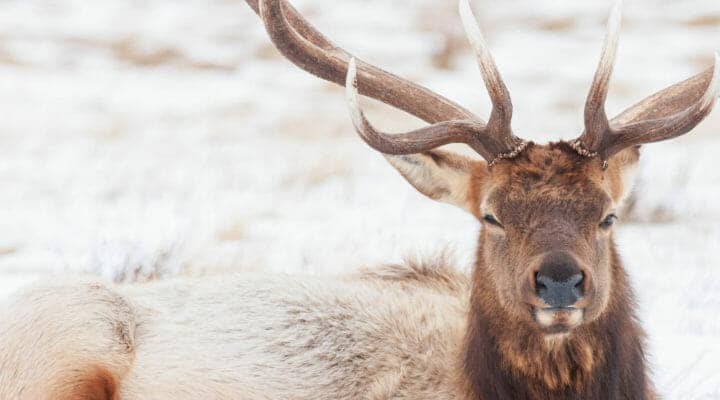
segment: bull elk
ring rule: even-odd
[[[515,136],[511,128],[512,102],[467,1],[460,1],[460,14],[494,107],[487,122],[440,95],[358,60],[329,41],[283,0],[247,0],[263,21],[273,43],[291,62],[319,77],[345,86],[353,123],[361,138],[378,151],[423,195],[464,208],[482,223],[472,277],[467,277],[439,261],[382,267],[337,277],[301,277],[253,275],[173,279],[141,285],[119,286],[75,279],[37,284],[5,303],[0,314],[0,399],[479,399],[654,399],[645,364],[642,331],[634,315],[634,296],[612,239],[616,211],[629,189],[641,145],[686,134],[710,113],[720,90],[720,64],[716,55],[715,66],[647,98],[609,120],[604,107],[617,44],[621,13],[619,3],[611,13],[601,58],[584,108],[585,131],[574,141],[538,145]],[[359,93],[379,100],[427,121],[428,127],[389,135],[374,127],[361,111]],[[485,160],[474,159],[435,149],[449,143],[465,143]]]

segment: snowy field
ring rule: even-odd
[[[301,72],[274,51],[257,17],[242,0],[101,0],[9,0],[0,2],[0,268],[0,297],[35,278],[54,273],[86,272],[119,282],[250,269],[317,273],[343,271],[411,255],[449,251],[462,269],[470,266],[478,225],[472,218],[449,206],[435,204],[419,195],[353,133],[341,90]],[[646,147],[634,201],[616,238],[641,300],[641,316],[649,335],[655,381],[665,399],[720,399],[720,166],[720,109],[690,135],[678,140]],[[581,130],[583,102],[599,53],[608,1],[538,0],[476,0],[475,5],[497,61],[514,98],[516,133],[539,142],[575,137]],[[335,41],[362,58],[424,84],[486,116],[490,104],[462,33],[453,0],[297,0],[294,4]],[[609,115],[650,93],[707,67],[720,47],[720,2],[716,0],[629,0],[627,4],[618,62],[609,99]],[[368,101],[368,113],[376,124],[388,130],[421,126],[417,120]]]

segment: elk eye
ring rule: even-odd
[[[600,228],[605,229],[607,229],[611,227],[618,218],[615,214],[608,214],[610,215],[606,216],[604,220],[599,224]]]
[[[502,226],[493,215],[487,214],[485,216],[484,214],[483,221],[485,221],[487,223],[495,226],[502,227]]]

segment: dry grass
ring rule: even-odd
[[[557,32],[566,32],[571,31],[576,28],[576,20],[572,18],[559,18],[555,19],[548,19],[538,20],[536,24],[537,28],[544,31]]]
[[[126,63],[142,67],[151,67],[163,65],[170,65],[198,70],[231,71],[235,69],[235,65],[226,65],[202,61],[194,60],[184,54],[181,50],[171,47],[160,46],[160,47],[147,49],[139,46],[137,41],[130,39],[127,39],[109,43],[109,46],[117,59]]]
[[[683,25],[691,27],[699,28],[703,28],[716,27],[720,26],[720,14],[704,14],[706,15],[701,15],[688,19],[683,22]]]
[[[16,253],[18,249],[14,246],[0,246],[0,256],[10,255]]]
[[[335,157],[329,160],[326,159],[318,160],[311,165],[307,166],[296,174],[287,177],[283,182],[288,185],[294,185],[300,187],[309,187],[322,185],[332,179],[338,178],[347,179],[352,176],[353,166],[348,161]]]
[[[246,237],[244,226],[241,222],[237,222],[217,232],[216,236],[217,240],[223,242],[227,242],[238,241],[242,240]]]
[[[123,63],[136,67],[147,67],[170,66],[184,69],[203,70],[226,72],[233,71],[237,66],[230,64],[222,64],[196,60],[188,56],[180,49],[170,46],[159,45],[155,46],[141,46],[141,41],[134,38],[126,38],[115,40],[102,40],[78,37],[70,37],[62,40],[66,45],[110,51],[114,58]]]
[[[253,53],[253,58],[260,60],[271,60],[280,58],[280,54],[276,48],[269,42],[266,42],[257,47]]]

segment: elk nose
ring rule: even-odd
[[[574,258],[565,252],[549,253],[543,261],[538,271],[535,276],[535,285],[536,295],[545,303],[550,307],[556,308],[563,307],[570,307],[583,297],[583,285],[584,277]]]

